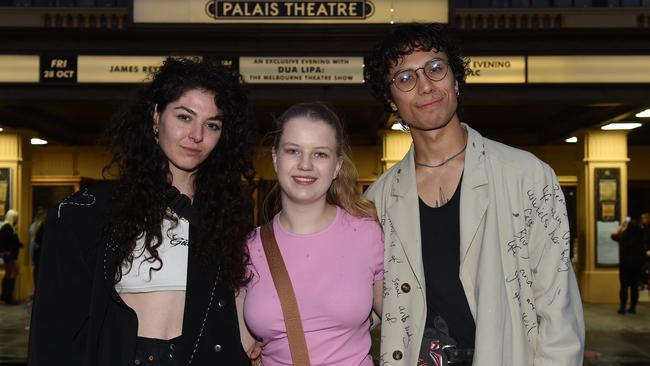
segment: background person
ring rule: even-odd
[[[37,280],[39,262],[41,245],[42,243],[44,230],[43,225],[47,214],[47,210],[43,207],[39,206],[36,210],[34,217],[34,219],[29,228],[29,244],[32,262],[33,270],[33,274],[35,285]]]
[[[639,283],[641,276],[642,267],[645,261],[646,255],[643,240],[643,229],[640,223],[627,217],[624,221],[614,233],[612,233],[611,238],[619,243],[619,279],[620,285],[618,314],[624,314],[629,313],[636,314],[636,306],[638,302],[639,294]],[[628,294],[630,294],[630,307],[626,309]]]
[[[115,118],[114,124],[107,133],[113,157],[110,167],[117,167],[117,182],[90,187],[74,194],[49,211],[46,223],[39,282],[35,295],[27,365],[248,365],[249,361],[239,340],[234,291],[246,282],[246,237],[252,228],[250,196],[242,184],[242,176],[250,183],[253,171],[248,155],[246,97],[238,76],[214,62],[168,58],[127,108]]]
[[[645,212],[640,215],[640,223],[643,230],[643,240],[645,251],[645,262],[642,268],[642,285],[650,291],[650,213]]]
[[[369,353],[371,344],[369,316],[373,308],[380,314],[383,270],[383,246],[381,229],[376,219],[374,206],[360,195],[357,185],[356,170],[348,157],[343,128],[336,114],[324,105],[316,102],[293,105],[277,119],[277,133],[272,152],[273,163],[278,178],[279,200],[275,216],[271,223],[296,296],[310,360],[312,365],[345,366],[359,365],[372,366],[373,362]],[[266,366],[293,365],[283,315],[262,244],[259,227],[248,243],[253,277],[246,289],[243,313],[247,326],[262,342],[262,364]]]
[[[643,231],[643,239],[644,247],[646,251],[646,256],[650,258],[650,213],[646,212],[641,214],[640,219],[640,224]]]
[[[6,213],[4,222],[0,226],[0,253],[3,258],[5,266],[5,273],[2,282],[2,290],[0,299],[7,305],[16,305],[20,303],[14,297],[15,284],[19,273],[17,259],[18,261],[19,251],[23,246],[18,237],[16,230],[18,219],[18,212],[10,208]]]

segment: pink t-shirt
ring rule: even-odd
[[[379,224],[372,219],[355,217],[338,207],[336,217],[328,227],[317,233],[306,235],[293,234],[282,228],[277,214],[273,221],[275,235],[292,283],[299,307],[312,366],[324,365],[333,366],[373,365],[369,352],[371,344],[369,329],[369,317],[373,302],[373,282],[383,278],[383,235]],[[244,309],[245,320],[250,329],[263,343],[262,362],[264,366],[292,365],[284,321],[280,305],[263,249],[258,228],[248,244],[251,258],[253,278],[248,285]]]

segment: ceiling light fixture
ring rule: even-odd
[[[44,145],[48,143],[48,141],[38,138],[31,138],[31,144],[34,145]]]
[[[576,143],[578,142],[578,138],[575,136],[573,136],[564,140],[566,141],[564,142],[569,143]]]
[[[601,127],[602,130],[629,130],[637,128],[641,126],[642,125],[641,123],[631,122],[619,122],[615,123],[610,123]]]
[[[650,118],[650,109],[645,109],[645,110],[640,112],[635,115],[635,117],[640,118]]]

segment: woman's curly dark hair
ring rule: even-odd
[[[385,106],[386,110],[392,112],[390,105],[391,96],[389,78],[389,71],[400,59],[416,51],[429,51],[434,49],[446,53],[454,76],[461,91],[465,84],[468,63],[460,54],[459,48],[449,35],[446,26],[437,23],[427,24],[410,23],[398,26],[387,36],[372,49],[366,60],[365,67],[365,76],[370,85],[373,96]]]
[[[237,74],[212,61],[168,58],[153,76],[152,81],[140,88],[136,97],[128,106],[115,116],[105,135],[114,158],[104,169],[105,174],[117,167],[118,182],[112,198],[111,222],[107,229],[112,240],[118,247],[116,281],[120,281],[122,273],[119,266],[131,264],[137,239],[144,234],[146,248],[151,256],[150,261],[159,263],[158,271],[163,265],[157,249],[162,242],[161,225],[167,211],[165,195],[171,184],[171,176],[168,159],[155,141],[153,122],[154,108],[162,112],[168,104],[179,99],[185,92],[196,89],[213,93],[216,104],[223,114],[223,125],[219,142],[203,163],[198,167],[194,182],[194,205],[201,220],[199,237],[191,240],[202,265],[219,266],[221,281],[235,289],[249,281],[245,267],[249,260],[245,242],[252,229],[252,202],[250,193],[254,171],[250,158],[248,138],[247,99],[241,79]]]

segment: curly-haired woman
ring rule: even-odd
[[[240,343],[233,291],[246,283],[246,238],[252,227],[250,197],[242,177],[250,183],[253,173],[248,154],[247,138],[246,97],[238,76],[212,62],[169,58],[123,112],[118,114],[107,134],[113,158],[105,172],[117,172],[117,182],[99,184],[75,193],[50,211],[46,222],[40,276],[35,296],[29,348],[28,365],[203,365],[212,364],[242,365],[250,363]]]

